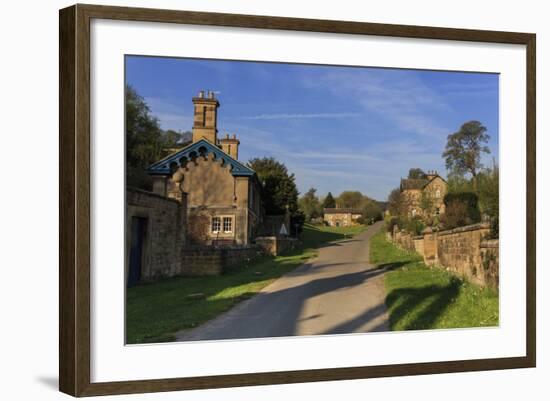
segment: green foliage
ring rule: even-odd
[[[394,226],[398,226],[399,228],[399,217],[390,215],[385,218],[385,225],[387,232],[393,233],[394,227]]]
[[[144,171],[149,165],[161,158],[163,146],[162,132],[159,125],[158,119],[151,115],[149,107],[141,96],[129,85],[127,85],[125,94],[126,112],[126,147],[127,181],[128,185],[150,190],[152,185],[152,181]]]
[[[299,200],[299,209],[303,212],[306,221],[310,221],[320,216],[323,214],[321,205],[317,196],[316,195],[316,188],[310,188]]]
[[[475,184],[473,179],[469,179],[459,176],[451,176],[448,181],[448,188],[449,194],[456,193],[473,193],[477,194],[479,211],[482,216],[486,216],[489,220],[491,224],[491,238],[498,238],[499,218],[499,168],[496,164],[490,169],[484,169],[479,172],[475,179]]]
[[[361,208],[364,203],[364,197],[362,193],[358,191],[343,191],[338,197],[336,202],[339,208]]]
[[[490,153],[489,148],[484,144],[488,143],[490,136],[486,133],[487,129],[478,121],[470,121],[463,124],[457,132],[448,136],[446,147],[442,155],[445,160],[447,169],[453,174],[462,176],[468,173],[475,179],[478,172],[483,166],[481,162],[481,153]]]
[[[445,208],[445,212],[441,219],[441,223],[445,229],[450,229],[476,223],[481,222],[481,214],[478,205],[478,196],[472,192],[454,192],[452,193],[447,193],[444,198]]]
[[[330,191],[324,199],[322,205],[323,208],[335,208],[336,206],[336,202],[331,193]]]
[[[462,202],[457,200],[452,200],[446,207],[445,214],[441,218],[441,224],[444,229],[451,229],[467,225],[472,224],[472,223],[468,216],[468,209],[466,204]]]
[[[401,250],[386,240],[383,233],[378,233],[372,237],[370,244],[371,263],[383,265],[389,270],[384,276],[385,286],[387,291],[386,304],[389,310],[390,326],[392,330],[410,330],[496,326],[499,322],[499,299],[497,291],[489,289],[483,289],[462,280],[447,272],[437,268],[429,268],[425,266],[418,254]]]
[[[422,169],[418,168],[412,168],[409,170],[408,177],[410,179],[421,179],[426,178],[426,174],[425,173]]]
[[[479,200],[479,207],[482,214],[483,215],[487,216],[491,224],[491,238],[498,238],[499,234],[499,168],[495,165],[492,170],[485,170],[476,177],[476,187]]]
[[[399,188],[393,189],[388,197],[388,209],[391,215],[398,216],[403,214],[405,204]]]
[[[404,230],[414,235],[421,235],[426,226],[422,220],[419,216],[412,217],[410,218],[406,216],[400,215],[402,216],[391,216],[386,219],[386,228],[388,232],[393,232],[394,226],[397,226],[399,230]]]
[[[471,179],[468,179],[462,176],[456,175],[449,175],[447,182],[447,187],[448,193],[474,192],[474,186]]]
[[[421,218],[417,216],[415,216],[415,217],[403,219],[401,223],[406,231],[413,234],[414,235],[420,235],[423,231],[425,229],[425,225]]]
[[[177,131],[169,129],[162,132],[162,141],[164,149],[170,149],[182,147],[186,145],[192,141],[192,131]]]
[[[280,215],[289,212],[291,220],[291,233],[297,235],[300,231],[305,219],[303,212],[299,210],[298,203],[298,191],[295,182],[295,178],[294,174],[289,173],[285,165],[271,157],[271,158],[263,157],[265,158],[256,158],[249,160],[248,164],[256,173],[262,185],[261,192],[261,197],[266,214],[271,215]]]
[[[364,201],[364,205],[362,209],[362,218],[364,224],[369,224],[383,219],[383,212],[381,207],[379,203],[371,199],[367,199]]]
[[[264,207],[267,214],[272,215],[277,215],[284,214],[288,208],[291,213],[298,210],[298,191],[295,182],[294,174],[290,174],[284,164],[272,158],[263,157],[251,159],[248,164],[256,173],[262,185],[262,198]]]
[[[428,215],[431,216],[434,212],[433,207],[434,209],[434,202],[429,192],[423,191],[421,195],[419,207]]]

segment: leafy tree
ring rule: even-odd
[[[321,205],[317,196],[316,195],[316,188],[310,188],[299,200],[299,206],[302,212],[304,213],[306,221],[309,221],[322,215]]]
[[[263,157],[265,158],[256,158],[249,160],[248,164],[256,173],[262,185],[261,198],[267,215],[280,215],[288,212],[290,214],[292,229],[295,234],[300,231],[303,224],[304,216],[298,208],[298,191],[295,182],[295,178],[294,174],[289,173],[285,165],[273,158]]]
[[[323,208],[335,208],[336,206],[336,202],[331,193],[332,192],[328,192],[327,196],[324,199],[322,205]]]
[[[434,202],[432,198],[431,194],[426,191],[423,191],[420,198],[420,202],[419,204],[420,208],[424,211],[427,216],[431,216],[434,212],[433,207],[434,209]]]
[[[486,133],[487,129],[478,121],[470,121],[463,124],[457,132],[448,136],[447,140],[447,144],[442,156],[445,160],[447,169],[453,174],[462,175],[469,173],[473,178],[475,184],[475,179],[479,171],[483,166],[481,162],[481,153],[490,153],[489,148],[485,145],[491,137]]]
[[[392,216],[400,216],[403,212],[404,205],[404,201],[401,195],[401,192],[399,188],[394,188],[390,193],[388,197],[388,210]]]
[[[408,177],[410,179],[421,179],[426,177],[426,176],[425,172],[421,169],[419,168],[412,168],[409,170]]]
[[[358,191],[344,191],[338,196],[337,203],[338,207],[343,208],[360,208],[363,206],[364,198],[363,194]]]
[[[158,119],[151,115],[150,109],[143,98],[130,85],[126,85],[125,101],[126,105],[126,151],[127,173],[127,184],[133,186],[148,190],[150,190],[152,186],[151,178],[146,174],[145,169],[162,156],[163,143],[162,132],[159,125]]]
[[[445,208],[445,212],[441,219],[442,223],[446,229],[477,223],[481,221],[481,216],[478,204],[478,196],[473,192],[459,192],[455,193],[447,193],[444,198]]]
[[[173,148],[180,147],[184,146],[192,140],[192,133],[189,131],[177,131],[169,129],[162,132],[162,136],[163,146],[166,148]]]
[[[454,199],[447,204],[445,214],[442,215],[441,219],[441,223],[444,229],[451,229],[467,225],[472,224],[472,220],[469,216],[468,207],[466,203],[461,201],[457,199]]]
[[[379,203],[373,200],[366,198],[362,210],[362,216],[365,223],[369,223],[378,221],[383,218],[383,212],[382,208]]]
[[[491,224],[491,238],[498,238],[499,234],[499,167],[495,164],[491,170],[486,170],[480,173],[477,178],[477,193],[479,200],[479,209],[484,216],[487,216]]]

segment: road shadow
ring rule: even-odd
[[[307,300],[323,294],[362,284],[366,281],[385,273],[385,269],[368,268],[361,271],[337,276],[312,280],[300,285],[270,292],[259,293],[227,314],[219,317],[197,329],[178,336],[178,341],[192,341],[255,338],[290,336],[295,336],[298,325],[303,306]],[[385,312],[385,307],[383,303],[372,310],[367,310],[358,317],[340,325],[323,334],[349,333]],[[312,319],[320,316],[308,317]],[[233,323],[238,320],[238,325]]]
[[[410,320],[399,330],[416,330],[431,329],[440,316],[446,311],[459,294],[460,290],[461,282],[458,278],[453,278],[449,284],[444,286],[432,285],[420,287],[396,289],[390,292],[386,299],[386,304],[391,311],[390,318],[390,323],[392,330],[399,326],[404,321]],[[411,312],[425,303],[426,304],[416,316],[411,317]]]

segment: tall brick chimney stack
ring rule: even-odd
[[[226,137],[219,140],[222,150],[236,160],[238,160],[238,149],[240,142],[236,137],[234,133],[231,138],[227,133]]]
[[[192,138],[193,142],[197,142],[199,140],[204,138],[214,144],[217,144],[217,110],[220,104],[216,98],[214,92],[208,91],[205,95],[205,91],[200,91],[197,96],[192,99],[194,106],[194,123],[192,131]]]

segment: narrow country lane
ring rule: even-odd
[[[257,295],[212,320],[197,328],[179,333],[177,337],[177,341],[253,338],[304,335],[335,334],[380,331],[389,331],[388,315],[385,304],[384,270],[377,269],[369,263],[369,239],[382,228],[383,222],[378,222],[354,238],[325,244],[319,250],[319,256],[313,260],[280,278],[265,288]]]

